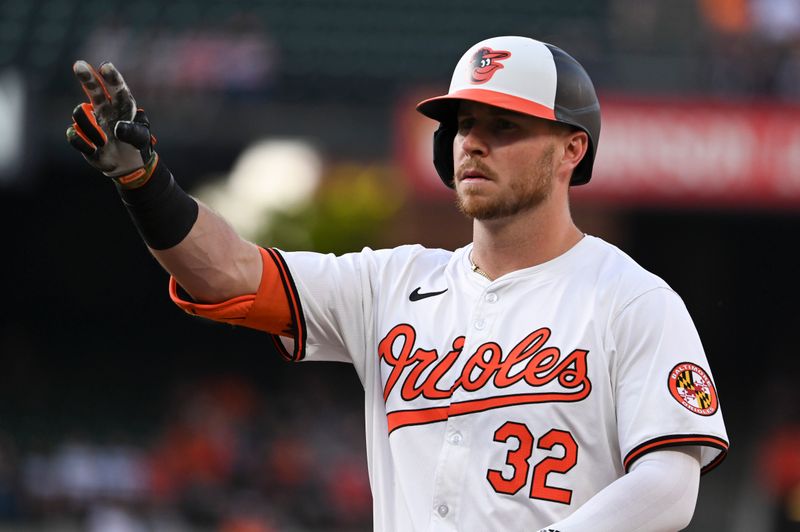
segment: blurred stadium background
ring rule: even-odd
[[[108,182],[88,168],[63,140],[72,108],[84,98],[69,68],[76,58],[114,61],[151,117],[162,155],[182,184],[231,218],[242,231],[265,245],[339,252],[411,242],[453,248],[470,240],[470,225],[457,214],[429,163],[431,125],[414,116],[413,101],[446,89],[453,66],[467,45],[494,34],[520,34],[555,43],[579,58],[597,83],[605,115],[593,183],[575,193],[573,211],[582,228],[621,246],[646,267],[665,278],[685,299],[703,338],[719,390],[732,444],[728,460],[704,480],[691,530],[782,531],[800,530],[800,323],[797,243],[800,226],[800,3],[796,0],[444,0],[232,0],[226,1],[0,0],[0,224],[2,228],[0,357],[0,530],[180,531],[370,530],[371,504],[365,466],[361,389],[353,371],[344,365],[283,364],[263,334],[186,318],[167,298],[166,276],[148,255]]]

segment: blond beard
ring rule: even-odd
[[[456,189],[456,203],[459,210],[465,215],[471,218],[481,220],[492,220],[506,217],[535,208],[549,197],[553,178],[553,156],[556,146],[552,145],[545,150],[534,164],[531,179],[512,182],[510,192],[507,196],[483,198],[475,196],[465,196]]]

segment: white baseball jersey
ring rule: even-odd
[[[367,454],[373,496],[375,529],[390,531],[532,531],[563,518],[624,473],[631,463],[647,452],[673,445],[702,445],[702,470],[709,470],[723,458],[728,444],[717,396],[700,339],[682,300],[664,281],[644,270],[617,248],[588,235],[568,252],[543,264],[510,273],[492,281],[472,271],[469,259],[471,244],[454,252],[410,246],[336,256],[303,252],[279,253],[299,330],[294,343],[275,336],[280,352],[292,360],[332,360],[353,363],[365,390]]]

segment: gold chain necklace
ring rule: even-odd
[[[472,271],[484,277],[488,280],[491,281],[491,279],[486,272],[484,272],[472,259],[471,254],[470,252],[469,259],[469,260],[471,264]]]

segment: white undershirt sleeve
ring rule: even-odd
[[[584,532],[590,530],[594,532],[675,532],[688,526],[693,515],[699,488],[700,466],[700,449],[696,447],[683,447],[655,451],[641,457],[633,464],[629,473],[618,479],[599,492],[568,517],[539,531],[542,532]]]

